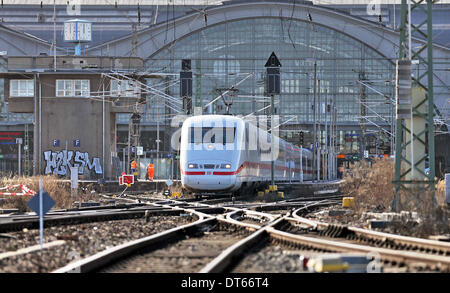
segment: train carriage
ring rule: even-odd
[[[247,189],[249,190],[268,185],[271,180],[271,134],[252,122],[238,117],[222,115],[203,115],[188,118],[183,124],[181,132],[180,158],[181,180],[183,188],[189,191],[197,193],[232,193]],[[312,153],[307,149],[297,147],[275,136],[274,144],[275,176],[275,182],[286,182],[312,179]]]

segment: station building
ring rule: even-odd
[[[171,146],[171,136],[175,130],[171,125],[173,118],[183,113],[180,95],[179,75],[182,59],[190,59],[193,76],[193,91],[192,104],[195,114],[226,113],[224,102],[232,102],[230,113],[237,115],[262,115],[269,102],[264,94],[265,64],[271,53],[275,52],[281,63],[281,94],[276,96],[276,111],[280,118],[280,136],[295,144],[299,144],[299,132],[304,131],[304,145],[308,146],[312,143],[313,120],[314,79],[317,79],[316,98],[321,100],[321,124],[331,123],[331,115],[327,114],[328,105],[336,108],[338,153],[355,158],[362,157],[365,150],[372,156],[392,155],[395,114],[395,63],[398,58],[400,5],[382,4],[378,13],[370,12],[367,0],[357,4],[324,4],[319,1],[137,1],[123,0],[67,1],[57,0],[54,7],[52,1],[16,1],[9,3],[5,0],[0,8],[0,72],[8,72],[8,59],[14,57],[53,56],[56,50],[56,60],[76,55],[73,43],[64,42],[64,22],[75,19],[91,22],[91,41],[80,44],[77,58],[140,58],[143,62],[143,68],[126,68],[142,76],[153,74],[158,78],[144,78],[142,112],[140,123],[140,144],[144,150],[144,157],[159,161],[162,169],[157,170],[157,177],[167,177],[171,170],[167,162],[177,156]],[[23,160],[33,160],[33,142],[36,113],[19,113],[8,108],[12,101],[37,98],[32,83],[14,82],[14,87],[0,83],[0,172],[17,172],[17,152],[16,137],[23,138],[27,147]],[[449,92],[450,37],[446,15],[450,12],[450,4],[434,5],[433,16],[434,103],[438,113],[436,119],[437,133],[436,140],[447,146],[450,113]],[[116,133],[116,144],[111,152],[112,157],[122,158],[129,135],[130,113],[115,113]],[[444,168],[449,165],[449,149],[436,147],[436,157]],[[421,23],[426,16],[417,11],[412,22]],[[419,35],[413,38],[413,46],[423,45],[425,41]],[[207,104],[231,88],[236,89],[210,105]],[[421,74],[423,64],[413,66],[413,74]],[[95,100],[95,92],[77,98]],[[135,84],[127,82],[123,84],[132,91]],[[30,173],[33,165],[27,162],[26,169]],[[109,73],[117,73],[116,68],[110,68]],[[21,68],[31,71],[35,68]],[[322,140],[328,135],[324,132]]]

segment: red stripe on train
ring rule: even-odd
[[[184,171],[184,170],[180,168],[182,174],[185,175],[205,175],[205,171]]]
[[[213,171],[213,175],[235,175],[241,172],[245,167],[256,168],[268,169],[272,168],[270,164],[258,163],[249,162],[245,162],[235,171]],[[182,174],[187,175],[205,175],[205,171],[184,171],[184,170],[180,168]],[[275,166],[275,169],[278,170],[285,171],[289,171],[288,167],[279,166]],[[314,173],[310,170],[308,170],[304,169],[304,173],[309,174]],[[298,172],[300,171],[300,169],[292,168],[291,171]]]

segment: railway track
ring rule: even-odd
[[[156,228],[163,221],[173,223],[168,226],[161,225],[152,231],[142,231],[118,242],[111,241],[95,250],[84,253],[82,259],[68,264],[69,260],[65,262],[56,263],[44,268],[22,267],[15,271],[96,272],[303,272],[305,268],[300,259],[313,257],[331,253],[369,255],[375,254],[386,268],[402,268],[408,271],[435,271],[448,272],[450,268],[450,244],[442,242],[395,235],[347,226],[338,226],[310,220],[304,217],[309,213],[317,209],[339,203],[339,196],[324,196],[316,200],[309,199],[284,200],[273,203],[242,203],[233,205],[228,202],[212,203],[206,200],[182,200],[154,198],[137,198],[133,196],[127,200],[135,202],[122,209],[78,210],[56,213],[46,219],[46,229],[70,229],[87,225],[108,225],[120,228],[117,223],[121,221],[129,221],[125,226],[147,227],[144,223],[149,223]],[[37,227],[37,218],[18,217],[8,222],[0,222],[0,244],[4,235],[14,236],[11,231],[18,231]],[[44,250],[48,258],[66,244],[59,243]],[[54,241],[74,242],[70,233],[58,233],[62,236]],[[20,257],[13,258],[6,256],[2,259],[0,250],[0,261],[20,261]],[[25,244],[17,248],[25,248]]]
[[[99,272],[136,272],[159,273],[195,273],[220,254],[223,250],[237,242],[249,233],[245,228],[233,225],[227,225],[223,222],[213,221],[209,221],[198,225],[193,229],[185,230],[183,234],[178,237],[172,238],[172,243],[165,242],[164,245],[148,246],[137,253],[102,270]]]
[[[95,222],[71,225],[61,225],[46,228],[44,233],[47,246],[51,245],[40,251],[39,244],[39,229],[34,229],[2,234],[0,238],[0,272],[18,272],[22,273],[39,272],[50,272],[66,265],[74,259],[84,258],[109,248],[154,234],[195,221],[198,217],[188,215],[184,216],[154,216],[147,218],[137,218],[122,220]],[[28,249],[34,245],[35,249],[26,253],[19,253],[24,249]]]
[[[366,256],[375,256],[380,262],[380,266],[384,265],[393,270],[400,268],[410,272],[429,271],[450,272],[450,258],[446,251],[450,248],[450,244],[441,242],[376,232],[363,229],[348,227],[349,231],[354,231],[353,237],[345,237],[353,233],[346,233],[344,228],[337,229],[329,224],[325,230],[318,230],[319,225],[315,222],[305,219],[301,220],[287,217],[282,217],[268,225],[261,228],[238,247],[234,247],[234,251],[229,251],[219,259],[215,260],[214,264],[204,268],[201,272],[289,272],[298,271],[302,272],[306,269],[301,265],[300,259],[306,255],[308,258],[319,254],[342,253],[351,253]],[[250,255],[257,253],[265,249],[263,266],[255,267],[258,258],[244,259]],[[377,247],[367,239],[381,239],[386,243],[392,243],[386,247]],[[414,251],[406,250],[404,245],[407,241],[411,247],[421,247],[420,251]],[[278,247],[278,256],[270,258],[270,254],[274,252]],[[281,256],[291,261],[280,262]],[[298,260],[292,265],[292,256]],[[359,239],[363,239],[365,243],[361,243]]]

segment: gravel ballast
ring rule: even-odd
[[[59,226],[46,228],[44,232],[45,241],[46,243],[62,239],[67,242],[62,245],[21,255],[0,259],[0,272],[18,273],[45,272],[50,272],[66,265],[73,260],[87,257],[111,247],[133,240],[161,232],[175,227],[193,222],[195,218],[191,216],[157,216],[148,218],[148,223],[145,218],[139,219],[122,220],[90,223],[75,225]],[[4,234],[0,235],[0,254],[9,251],[15,251],[19,249],[39,244],[39,230],[28,230],[24,229],[24,231]]]

